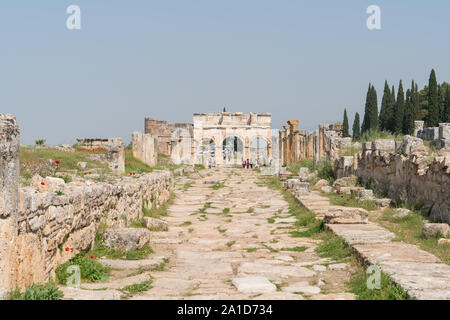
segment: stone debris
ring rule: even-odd
[[[325,186],[329,186],[329,182],[327,180],[323,179],[319,180],[314,186],[314,188],[320,189],[321,187]]]
[[[375,206],[378,208],[382,208],[381,209],[389,207],[392,201],[391,199],[387,198],[383,198],[379,199],[374,199]]]
[[[139,249],[143,247],[150,242],[151,231],[143,228],[109,228],[104,233],[102,242],[106,247],[116,249],[120,249],[126,251]]]
[[[321,290],[318,286],[312,286],[307,283],[309,282],[299,282],[288,285],[290,286],[282,287],[282,291],[291,293],[298,292],[302,293],[306,295],[311,295],[318,294],[322,291]]]
[[[324,223],[329,224],[364,224],[368,223],[368,211],[364,209],[360,208],[340,207],[335,208],[329,208],[325,214],[324,219]]]
[[[398,208],[395,210],[396,212],[393,216],[393,218],[403,218],[409,215],[411,211],[409,209],[403,208]]]
[[[148,229],[152,231],[167,231],[168,229],[168,223],[165,221],[160,219],[149,217],[144,217],[142,218],[143,222]]]
[[[438,240],[438,245],[450,244],[450,239],[442,238]]]

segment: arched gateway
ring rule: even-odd
[[[194,148],[196,153],[193,157],[195,164],[208,164],[210,158],[215,166],[234,165],[240,165],[242,161],[248,159],[253,161],[253,164],[257,160],[260,165],[269,165],[272,153],[271,146],[272,137],[271,124],[271,115],[267,113],[255,114],[256,113],[245,114],[238,112],[234,113],[224,112],[218,114],[214,113],[193,114],[193,140],[197,148]],[[209,143],[205,149],[205,141],[213,141],[215,144]],[[205,150],[209,150],[206,157]],[[215,149],[213,153],[211,148]]]

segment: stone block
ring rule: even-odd
[[[372,150],[375,151],[377,150],[382,151],[395,151],[395,141],[392,139],[376,139],[376,140],[372,142]]]
[[[124,144],[122,138],[108,138],[108,148],[107,159],[108,165],[111,171],[115,174],[123,174],[125,171],[125,155]]]
[[[325,213],[324,218],[324,223],[329,224],[364,224],[368,223],[368,214],[367,210],[360,208],[353,208],[347,207],[349,208],[331,208]]]
[[[148,217],[143,217],[143,221],[147,228],[152,231],[167,231],[168,229],[168,224],[166,221],[159,219]]]
[[[450,139],[450,123],[439,123],[439,139]]]
[[[118,249],[126,251],[139,249],[141,248],[150,242],[150,237],[151,233],[148,229],[140,228],[110,228],[105,231],[103,238],[103,243],[106,247],[114,249]]]
[[[427,223],[423,226],[422,231],[422,233],[424,237],[429,238],[427,237],[432,237],[440,234],[441,235],[445,237],[449,234],[449,225],[445,223]]]

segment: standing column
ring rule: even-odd
[[[108,138],[108,150],[107,159],[109,167],[114,174],[120,174],[125,173],[125,155],[124,144],[122,138]]]
[[[14,248],[17,236],[17,219],[18,197],[19,171],[19,160],[20,132],[16,120],[13,116],[0,114],[0,299],[8,299],[8,293],[13,286],[13,276],[12,272],[13,268],[13,256]]]

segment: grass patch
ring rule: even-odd
[[[254,247],[252,248],[246,248],[245,250],[250,253],[253,252],[255,252],[259,249]]]
[[[151,285],[152,281],[151,279],[143,282],[130,285],[126,286],[120,290],[123,292],[127,295],[132,295],[150,290],[152,287]]]
[[[63,292],[58,289],[53,283],[50,282],[45,285],[39,284],[34,284],[29,287],[22,293],[18,288],[10,293],[10,300],[61,300],[63,297]]]
[[[56,272],[56,279],[57,283],[62,284],[66,284],[67,280],[74,272],[67,273],[69,266],[78,266],[80,270],[81,279],[90,282],[94,282],[105,281],[107,280],[110,269],[102,266],[95,258],[91,258],[91,255],[87,255],[81,253],[76,256],[64,264],[58,266]]]
[[[225,244],[229,247],[230,247],[236,243],[236,241],[230,241]]]
[[[444,244],[438,245],[439,236],[428,238],[424,238],[422,235],[422,229],[425,222],[423,216],[416,212],[411,211],[408,216],[400,218],[394,218],[393,215],[397,212],[392,208],[388,208],[383,211],[383,215],[376,220],[379,224],[395,234],[397,240],[416,245],[417,245],[422,249],[436,256],[444,263],[450,265],[450,244]]]
[[[117,249],[113,249],[105,247],[102,243],[101,234],[97,234],[96,236],[94,249],[89,252],[89,256],[100,257],[105,257],[109,259],[137,260],[145,259],[149,254],[153,253],[152,249],[148,244],[139,249],[126,251]]]
[[[269,224],[271,224],[275,223],[275,219],[273,218],[268,218],[267,220]]]
[[[346,283],[350,288],[350,292],[354,293],[358,300],[410,300],[406,292],[400,287],[393,283],[391,279],[382,271],[381,274],[380,289],[369,289],[367,286],[367,280],[370,275],[367,274],[364,269],[360,269],[353,275],[351,280]]]
[[[347,194],[341,195],[343,194],[330,193],[326,193],[328,194],[323,194],[330,200],[330,204],[335,205],[350,207],[355,207],[362,208],[369,211],[376,209],[375,202],[372,200],[364,200],[360,201],[356,199],[352,196]]]
[[[253,213],[254,212],[254,208],[250,207],[247,211],[247,213]]]
[[[345,242],[342,238],[330,232],[323,232],[319,237],[322,241],[319,246],[315,250],[317,254],[321,257],[327,257],[332,259],[335,261],[342,261],[346,259],[351,256],[351,249]]]
[[[167,216],[167,210],[168,206],[172,204],[175,198],[175,193],[171,192],[170,193],[168,201],[158,207],[156,204],[153,204],[153,201],[149,201],[145,199],[142,200],[142,211],[144,216],[155,218],[158,218],[162,216]]]
[[[217,183],[219,184],[215,184],[209,187],[212,188],[210,189],[217,190],[225,187],[224,183]]]
[[[305,246],[295,246],[297,247],[287,248],[283,248],[280,250],[285,251],[302,252],[306,250],[307,249],[309,248]]]
[[[125,171],[128,176],[131,173],[139,173],[137,174],[151,172],[155,170],[155,167],[152,167],[146,164],[140,160],[134,157],[133,158],[132,152],[131,150],[125,149]]]
[[[166,264],[170,261],[169,260],[168,258],[164,258],[162,262],[157,266],[152,268],[151,271],[164,271],[165,269]]]
[[[226,214],[230,212],[230,208],[224,208],[222,211],[222,213]]]
[[[192,222],[190,221],[186,221],[181,224],[179,225],[182,226],[187,226],[192,224]]]

